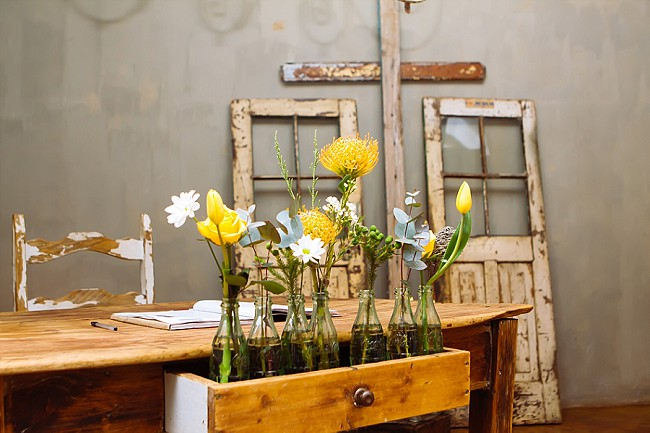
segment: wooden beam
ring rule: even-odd
[[[393,235],[395,223],[393,212],[393,207],[401,207],[405,193],[402,129],[401,106],[400,50],[399,3],[393,0],[380,0],[380,17],[382,97],[383,108],[385,181],[387,233]],[[398,257],[394,257],[388,262],[389,276],[389,294],[392,298],[392,289],[401,285]]]
[[[358,81],[381,81],[381,65],[376,62],[340,62],[332,63],[308,62],[306,63],[286,63],[281,66],[280,76],[283,82],[335,82]],[[400,64],[400,74],[401,80],[418,81],[471,81],[484,80],[486,71],[485,66],[479,62],[405,62]]]

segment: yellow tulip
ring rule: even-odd
[[[219,193],[213,189],[210,189],[207,194],[206,198],[206,202],[207,214],[210,220],[211,220],[216,224],[220,224],[224,218],[225,210],[226,209],[223,203],[223,201]]]
[[[472,204],[472,200],[471,191],[469,186],[465,180],[461,185],[458,191],[456,201],[456,206],[458,211],[463,215],[470,211]]]
[[[236,212],[224,206],[225,211],[221,223],[217,226],[209,217],[202,221],[197,222],[197,229],[202,236],[209,239],[218,245],[221,245],[223,240],[224,245],[229,246],[238,242],[246,231],[247,223],[240,218]]]
[[[434,233],[430,230],[429,231],[429,241],[425,247],[422,256],[423,260],[431,257],[433,253],[436,241],[436,237]]]

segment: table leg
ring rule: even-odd
[[[503,319],[492,321],[492,333],[490,381],[490,388],[472,391],[470,396],[469,433],[512,433],[512,421],[516,352],[517,327],[518,323],[516,319]]]

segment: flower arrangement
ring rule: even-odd
[[[378,162],[378,142],[370,137],[338,137],[320,149],[315,134],[311,169],[310,206],[303,205],[302,198],[296,193],[278,142],[276,133],[274,142],[277,160],[291,201],[290,207],[276,214],[276,222],[253,220],[255,204],[246,209],[232,210],[225,205],[219,193],[211,189],[206,196],[206,218],[200,221],[194,214],[200,209],[199,194],[192,190],[172,197],[172,204],[166,208],[168,222],[178,229],[191,217],[202,239],[208,246],[220,274],[223,294],[221,321],[213,342],[210,377],[223,383],[242,379],[331,368],[339,365],[338,338],[328,306],[329,287],[332,269],[352,248],[360,248],[364,253],[368,274],[367,287],[361,291],[359,309],[352,332],[351,363],[356,364],[428,352],[442,346],[427,336],[437,317],[432,302],[425,301],[415,320],[411,311],[408,281],[412,270],[420,271],[421,287],[430,287],[443,274],[462,252],[471,232],[471,193],[466,182],[458,190],[457,207],[463,218],[455,230],[448,226],[435,234],[424,224],[419,223],[417,192],[407,193],[405,204],[407,211],[397,208],[393,211],[396,221],[394,236],[386,235],[373,225],[366,226],[350,199],[357,186],[359,178],[371,172]],[[396,304],[386,340],[374,306],[374,287],[379,267],[398,254],[403,283],[396,290]],[[246,287],[258,287],[254,322],[248,339],[244,338],[238,315],[238,296]],[[322,207],[318,200],[316,168],[318,163],[340,177],[337,196],[327,197]],[[281,339],[274,326],[269,294],[288,294],[288,315]],[[244,270],[234,271],[233,250],[235,245],[253,249],[254,263],[243,264]],[[310,323],[306,318],[303,293],[307,282],[311,283],[314,306]]]

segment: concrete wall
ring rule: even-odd
[[[0,240],[0,310],[11,310],[11,212],[25,212],[28,237],[59,238],[71,230],[99,230],[111,236],[137,235],[139,212],[150,212],[154,226],[157,300],[164,301],[213,297],[217,286],[216,271],[191,226],[176,231],[166,223],[163,211],[172,193],[194,188],[204,193],[210,186],[221,190],[228,202],[232,197],[228,101],[237,97],[352,97],[358,101],[360,130],[381,137],[381,98],[378,84],[283,86],[278,77],[279,64],[289,61],[376,60],[379,56],[375,1],[198,0],[186,1],[0,0]],[[404,84],[403,109],[408,188],[424,189],[423,139],[420,101],[422,96],[466,96],[534,99],[538,106],[539,138],[555,305],[562,401],[565,406],[650,401],[649,343],[650,225],[648,126],[650,122],[650,1],[490,0],[429,0],[402,17],[403,60],[480,60],[488,67],[485,83]],[[114,290],[138,287],[137,266],[83,254],[29,270],[30,294],[60,295],[73,288],[98,286]],[[364,180],[368,219],[383,226],[383,165]],[[332,125],[305,123],[302,133],[305,142],[317,125],[323,142],[336,133]],[[269,143],[274,126],[266,123],[255,128],[256,143]],[[285,137],[290,129],[285,124],[279,132]]]

